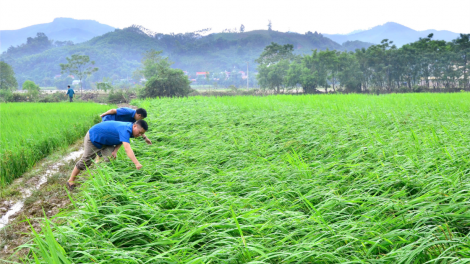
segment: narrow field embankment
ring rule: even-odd
[[[70,175],[75,163],[83,151],[82,144],[82,140],[79,140],[69,148],[61,148],[40,161],[28,171],[8,185],[2,188],[2,197],[0,197],[0,264],[3,261],[16,261],[29,251],[25,249],[18,251],[17,247],[32,239],[31,228],[32,227],[39,231],[41,227],[44,217],[52,217],[61,211],[68,209],[70,202],[70,197],[74,197],[75,193],[68,193],[65,187],[65,183]]]
[[[0,106],[1,126],[0,141],[0,187],[4,186],[12,182],[16,178],[20,176],[30,168],[38,161],[59,147],[66,147],[85,135],[87,130],[94,124],[100,121],[99,114],[109,109],[109,106],[92,103],[2,103]]]
[[[38,258],[37,263],[47,263],[60,258],[64,263],[359,263],[464,263],[470,256],[470,205],[468,201],[470,185],[470,94],[402,94],[381,96],[359,95],[335,95],[289,96],[162,99],[137,101],[138,106],[148,109],[150,129],[147,134],[154,144],[150,145],[135,139],[132,146],[143,168],[138,172],[123,151],[118,152],[118,161],[100,165],[80,188],[83,199],[74,201],[75,211],[57,216],[46,224],[31,247]]]

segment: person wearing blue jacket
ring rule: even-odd
[[[147,117],[147,112],[144,108],[139,108],[135,110],[131,108],[125,107],[121,107],[116,109],[111,109],[104,113],[99,116],[101,117],[103,122],[108,121],[112,121],[127,122],[134,123],[139,120],[142,120]],[[152,144],[150,140],[144,135],[141,137],[143,137],[147,144]]]
[[[148,124],[143,120],[139,120],[134,123],[111,121],[98,123],[89,130],[84,139],[84,152],[80,160],[76,164],[67,183],[66,184],[69,190],[73,190],[75,187],[75,183],[76,177],[82,170],[86,170],[92,163],[100,151],[106,162],[111,158],[116,158],[118,151],[122,145],[127,155],[135,165],[136,169],[140,170],[142,166],[135,156],[130,144],[130,138],[136,138],[142,136],[148,129]]]
[[[70,97],[69,98],[70,102],[73,102],[73,96],[75,93],[74,91],[70,86],[69,84],[68,89],[66,94]]]

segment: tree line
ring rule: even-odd
[[[44,33],[38,33],[37,36],[25,39],[26,43],[9,49],[0,55],[0,61],[4,61],[14,68],[19,88],[25,80],[31,80],[44,87],[54,86],[59,88],[63,88],[72,81],[65,76],[57,77],[61,71],[60,64],[67,63],[66,58],[74,54],[87,55],[95,61],[96,65],[100,70],[82,81],[84,89],[91,89],[91,84],[106,77],[116,80],[128,79],[139,65],[143,53],[149,50],[163,50],[165,56],[169,57],[175,62],[174,66],[190,73],[205,71],[213,73],[246,69],[246,61],[249,61],[250,72],[256,71],[256,65],[252,63],[269,43],[274,42],[282,44],[290,43],[294,45],[296,54],[309,53],[311,49],[352,50],[363,47],[368,47],[369,43],[359,42],[352,42],[341,45],[317,33],[308,32],[304,34],[285,33],[281,32],[261,30],[257,31],[232,33],[215,33],[209,34],[208,29],[182,34],[168,34],[154,33],[142,27],[133,26],[128,28],[116,30],[82,43],[60,42],[51,40]],[[218,82],[220,86],[241,85],[242,81],[238,78],[233,78]]]
[[[260,57],[255,61],[259,63],[257,77],[259,85],[263,88],[278,93],[293,89],[301,89],[306,93],[314,93],[321,89],[336,91],[340,89],[347,92],[417,92],[425,90],[452,89],[470,89],[468,74],[469,69],[468,58],[470,51],[470,34],[460,34],[460,37],[450,42],[432,39],[433,33],[426,38],[421,38],[417,41],[398,48],[388,39],[383,40],[380,44],[360,49],[353,52],[329,50],[313,50],[311,55],[293,55],[293,45],[288,44],[282,45],[275,43],[266,46]]]

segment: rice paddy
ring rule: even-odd
[[[12,181],[30,168],[39,160],[43,158],[53,150],[62,146],[67,146],[75,142],[78,138],[83,137],[88,129],[95,123],[100,121],[99,117],[99,113],[108,110],[109,106],[90,103],[55,103],[51,104],[37,103],[11,103],[7,104],[0,104],[0,122],[1,126],[0,141],[0,187],[4,186]]]
[[[98,165],[82,186],[80,199],[73,200],[76,210],[59,215],[52,221],[47,220],[41,234],[36,234],[30,261],[37,263],[468,263],[470,256],[470,176],[470,94],[401,94],[381,96],[357,95],[331,95],[291,96],[161,99],[133,102],[148,111],[150,130],[147,134],[154,144],[149,146],[137,139],[131,144],[143,168],[138,172],[121,149],[117,162]]]

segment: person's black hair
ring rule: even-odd
[[[139,120],[135,122],[135,124],[141,127],[146,131],[148,130],[148,125],[146,121],[142,120]]]
[[[70,88],[70,85],[67,86]]]
[[[147,116],[147,112],[146,110],[142,108],[138,108],[136,111],[136,114],[139,114],[143,117],[141,118],[146,118]]]

